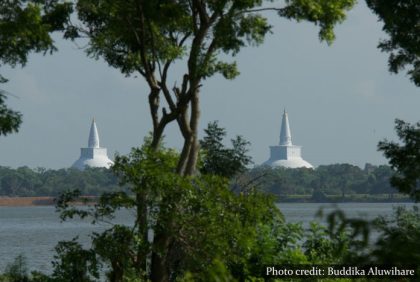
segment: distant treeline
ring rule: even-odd
[[[8,196],[12,197],[21,196],[29,197],[38,196],[57,196],[64,191],[69,190],[79,189],[83,195],[99,195],[104,192],[114,191],[119,189],[118,180],[111,170],[100,168],[89,168],[83,171],[72,168],[55,170],[49,170],[42,168],[33,169],[26,167],[20,167],[16,169],[0,166],[0,196]]]
[[[321,165],[315,169],[293,169],[258,167],[246,172],[241,182],[249,183],[266,192],[271,193],[279,197],[294,195],[310,195],[316,197],[322,197],[322,195],[337,195],[348,196],[354,194],[394,194],[398,191],[389,185],[389,179],[394,172],[388,165],[375,166],[367,164],[364,169],[348,164]],[[42,168],[33,169],[26,167],[22,167],[15,169],[0,166],[0,196],[58,196],[62,191],[78,189],[85,195],[99,195],[103,192],[115,191],[119,189],[118,179],[109,169],[95,168],[89,168],[83,171],[71,168],[55,170],[49,170]]]
[[[390,185],[389,179],[395,173],[389,166],[385,165],[375,166],[370,164],[366,164],[364,169],[350,164],[334,164],[332,165],[323,165],[313,169],[302,168],[298,169],[272,168],[261,166],[253,169],[248,172],[247,179],[255,184],[263,191],[274,194],[280,199],[286,196],[297,195],[309,195],[313,196],[315,201],[319,200],[326,195],[339,195],[346,197],[356,194],[367,194],[371,195],[388,194],[392,197],[398,191]]]

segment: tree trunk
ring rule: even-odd
[[[188,124],[184,123],[188,120],[183,118],[187,116],[182,116],[178,119],[181,129],[184,133],[184,145],[178,162],[177,173],[182,176],[190,176],[195,175],[199,152],[198,125],[200,116],[199,101],[199,92],[197,88],[197,89],[193,95],[191,101],[191,117]],[[174,228],[172,219],[163,220],[164,228],[159,228],[155,231],[155,235],[153,245],[151,276],[151,280],[154,282],[165,282],[169,281],[171,272],[169,249],[173,240],[171,234]],[[167,214],[176,215],[179,211],[175,210],[172,212]],[[166,204],[164,199],[162,205]],[[162,224],[162,219],[160,219],[160,224]],[[184,130],[188,127],[188,131]]]
[[[199,93],[197,89],[191,101],[191,118],[190,122],[191,134],[191,144],[189,152],[188,157],[187,165],[185,171],[185,175],[193,175],[196,173],[196,169],[198,158],[199,150],[198,129],[198,125],[200,116],[199,101]]]
[[[165,219],[163,215],[159,215],[158,221],[160,226],[156,228],[153,243],[152,257],[151,260],[151,280],[154,282],[165,282],[169,281],[170,277],[170,273],[169,260],[168,254],[172,239],[171,234],[173,227],[173,222],[171,218]],[[163,199],[162,206],[167,205],[167,201],[170,199]],[[165,214],[175,214],[172,212],[168,212]]]
[[[169,235],[162,232],[158,232],[154,238],[154,246],[158,246],[160,250],[154,250],[152,254],[151,280],[154,282],[165,282],[169,281],[169,271],[168,258],[167,254],[169,249],[171,239]]]
[[[137,207],[137,221],[136,223],[138,227],[138,236],[143,240],[144,244],[140,244],[145,247],[138,247],[137,252],[136,266],[137,271],[143,275],[147,272],[147,262],[148,246],[147,248],[148,240],[148,228],[147,199],[145,193],[137,193],[136,197]]]
[[[113,262],[112,265],[112,271],[110,274],[110,282],[121,282],[123,281],[124,271],[120,264],[117,262]]]

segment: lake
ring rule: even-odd
[[[70,240],[79,235],[79,239],[84,245],[89,245],[89,234],[92,232],[99,232],[111,226],[103,223],[93,226],[88,221],[76,220],[61,222],[53,206],[33,206],[31,207],[0,207],[0,272],[17,256],[21,254],[25,255],[30,269],[48,273],[51,272],[51,262],[55,253],[54,248],[57,243],[62,240]],[[324,214],[333,210],[337,207],[345,211],[347,215],[352,217],[357,216],[367,219],[371,219],[381,215],[391,215],[394,206],[411,206],[414,204],[404,203],[341,203],[337,205],[313,203],[279,203],[278,206],[288,222],[302,222],[306,227],[311,220],[321,221],[314,216],[320,208],[323,208]],[[133,215],[128,211],[122,211],[117,214],[115,222],[130,225],[132,222]]]

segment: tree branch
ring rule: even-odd
[[[254,13],[268,11],[274,11],[278,12],[283,10],[283,8],[268,7],[266,8],[260,8],[256,9],[244,10],[239,13],[236,14],[236,15],[248,13]]]
[[[167,86],[167,73],[172,62],[173,61],[169,60],[165,63],[163,70],[161,74],[161,81],[159,84],[163,92],[165,98],[172,112],[175,112],[176,110],[176,106],[172,98],[169,90]]]
[[[201,26],[204,24],[205,25],[207,25],[209,21],[209,17],[206,11],[205,2],[198,0],[193,0],[193,5],[197,10],[199,15]]]
[[[179,47],[182,47],[186,40],[191,36],[191,32],[187,32],[183,38],[182,38],[178,44]]]

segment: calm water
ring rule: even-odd
[[[38,270],[44,272],[51,272],[51,261],[54,255],[54,248],[58,241],[65,240],[69,240],[77,236],[82,243],[87,246],[89,245],[89,234],[94,231],[98,232],[109,227],[111,225],[103,224],[95,226],[90,225],[88,221],[75,220],[62,223],[55,212],[55,208],[50,206],[43,207],[0,207],[0,272],[4,270],[5,266],[12,261],[17,255],[22,254],[26,256],[28,260],[28,265],[31,270]],[[325,204],[303,203],[282,203],[278,205],[288,222],[303,222],[304,225],[313,220],[321,220],[314,216],[321,207],[325,213],[331,211],[338,207],[346,212],[348,216],[358,216],[367,219],[371,219],[379,215],[388,215],[392,213],[392,208],[397,205],[412,206],[411,204],[369,203],[345,203],[337,205]],[[130,224],[133,217],[128,211],[121,211],[114,221],[123,224]]]

